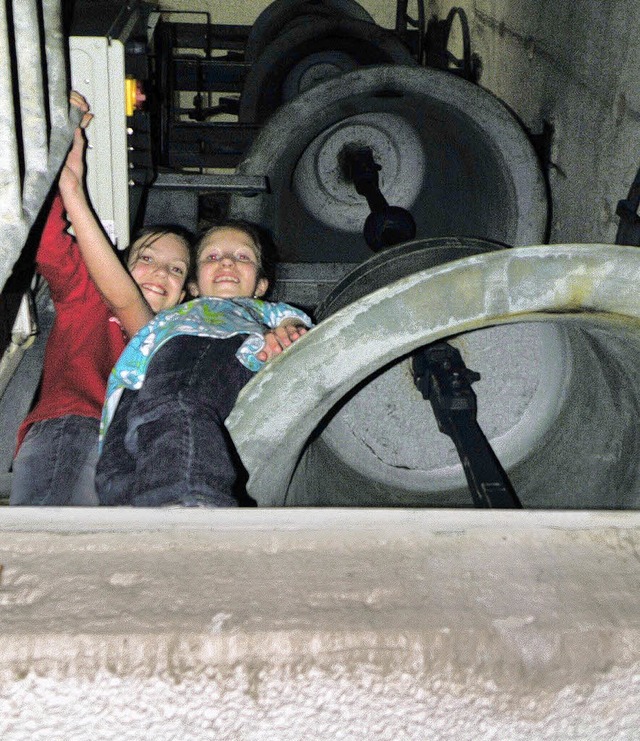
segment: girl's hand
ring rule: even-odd
[[[87,127],[94,116],[89,111],[90,108],[88,103],[84,97],[76,91],[71,91],[69,99],[70,103],[84,113],[83,117],[79,125],[83,129]]]
[[[79,126],[74,133],[73,143],[60,174],[59,187],[63,198],[83,193],[84,165],[84,154],[86,146],[86,138],[83,131],[89,124],[93,117],[89,110],[89,105],[84,97],[76,91],[70,91],[70,104],[81,110],[84,114]]]
[[[275,329],[265,333],[265,347],[255,356],[260,360],[264,362],[281,353],[294,342],[307,332],[307,328],[304,325],[286,320]]]

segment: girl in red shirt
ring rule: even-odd
[[[82,157],[84,149],[83,132],[78,130],[60,178],[60,193],[55,198],[44,229],[36,257],[36,269],[47,280],[55,310],[55,320],[46,346],[42,379],[37,403],[19,428],[17,453],[14,459],[10,505],[98,505],[94,484],[99,424],[108,376],[125,345],[129,336],[147,323],[149,314],[176,305],[185,297],[185,285],[191,265],[191,241],[186,231],[171,227],[149,227],[131,244],[126,269],[108,242],[90,207],[84,185]],[[104,263],[100,268],[110,274],[107,290],[101,293],[92,279],[79,248],[92,249],[98,242]],[[86,113],[81,126],[85,128],[91,118],[85,99],[73,92],[70,101]],[[69,235],[64,214],[65,207],[78,239]]]

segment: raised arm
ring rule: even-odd
[[[78,128],[75,133],[73,144],[60,174],[59,187],[68,218],[74,229],[77,243],[90,275],[104,299],[111,308],[129,336],[133,335],[153,318],[154,314],[134,281],[120,261],[95,216],[88,200],[84,184],[84,155],[86,140],[82,128]]]

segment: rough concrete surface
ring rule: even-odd
[[[44,509],[5,510],[0,530],[0,734],[3,739],[278,739],[614,739],[635,739],[640,722],[640,514],[624,512],[492,512],[433,510],[275,510],[213,511],[106,509]]]

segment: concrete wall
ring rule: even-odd
[[[0,737],[5,741],[49,739],[209,739],[289,741],[338,739],[403,741],[506,739],[513,741],[586,739],[632,741],[640,725],[640,515],[636,513],[488,512],[433,510],[276,510],[214,511],[44,508],[5,511],[0,526]]]
[[[541,132],[545,121],[554,127],[550,177],[554,211],[550,242],[614,241],[619,220],[615,213],[618,200],[626,197],[631,183],[640,165],[640,96],[636,77],[640,62],[640,42],[637,31],[640,21],[640,6],[632,0],[604,3],[592,0],[528,2],[524,0],[463,0],[454,4],[466,9],[470,21],[472,45],[484,64],[480,83],[508,104],[534,134]],[[439,3],[443,16],[453,3]]]

